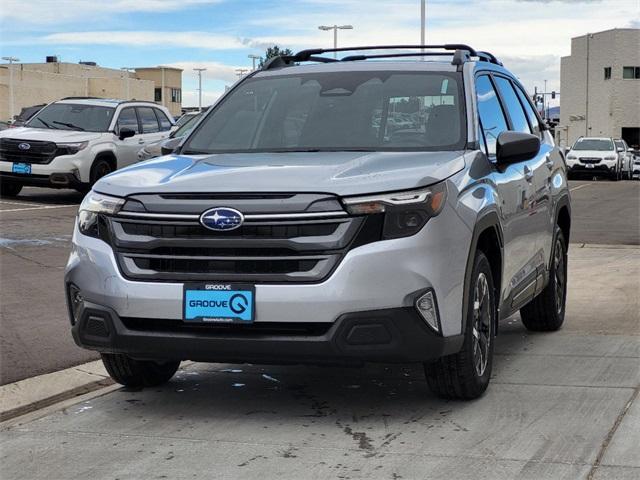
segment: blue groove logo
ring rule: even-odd
[[[243,224],[244,218],[241,212],[231,208],[223,207],[217,207],[205,211],[200,217],[200,223],[206,228],[216,231],[230,231],[238,228]]]

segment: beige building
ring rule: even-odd
[[[561,59],[561,98],[560,123],[556,130],[556,136],[561,145],[572,145],[579,136],[603,136],[625,139],[629,145],[640,145],[640,29],[625,28],[610,30],[573,38],[571,45],[571,55]]]
[[[0,120],[6,121],[20,112],[23,107],[47,103],[71,96],[88,96],[104,98],[132,99],[154,101],[167,107],[174,116],[181,114],[181,84],[182,70],[168,67],[143,68],[133,70],[103,68],[95,65],[55,62],[45,63],[18,63],[0,65]]]

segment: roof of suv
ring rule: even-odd
[[[109,99],[105,98],[78,97],[66,97],[53,103],[68,103],[90,105],[109,107],[116,107],[121,104],[128,103],[137,103],[146,104],[158,107],[161,106],[152,101],[138,100]]]

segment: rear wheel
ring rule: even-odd
[[[169,381],[173,376],[179,367],[180,361],[169,361],[162,363],[151,361],[135,360],[123,354],[101,354],[103,363],[107,371],[113,380],[125,386],[132,387],[149,387],[161,385]]]
[[[533,331],[555,331],[561,328],[564,321],[566,300],[567,280],[567,255],[565,239],[562,230],[556,226],[553,254],[551,265],[549,283],[541,293],[528,304],[523,307],[520,311],[522,321],[526,328]]]
[[[22,189],[23,185],[18,183],[4,180],[0,182],[0,197],[14,197],[18,195]]]
[[[495,302],[495,291],[489,261],[483,252],[477,251],[469,288],[470,293],[466,320],[463,346],[459,353],[443,357],[432,363],[428,363],[424,365],[427,382],[430,388],[437,395],[445,398],[468,399],[478,398],[486,389],[489,383],[492,367],[494,345],[496,317]]]

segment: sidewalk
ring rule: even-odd
[[[340,478],[361,479],[418,478],[477,479],[640,479],[640,409],[637,398],[640,379],[640,248],[573,245],[570,249],[569,302],[565,327],[552,335],[527,333],[516,315],[501,324],[491,387],[483,398],[473,402],[446,402],[430,395],[419,366],[370,366],[363,369],[275,366],[189,364],[166,387],[137,391],[122,389],[72,405],[38,419],[33,416],[6,423],[0,434],[0,477],[10,479],[196,479],[200,478],[287,479]]]

